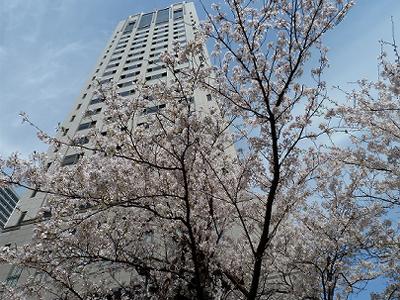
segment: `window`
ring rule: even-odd
[[[89,138],[86,136],[82,137],[80,137],[75,139],[74,142],[75,145],[83,145],[89,143]]]
[[[13,210],[18,200],[11,190],[9,188],[5,188],[2,190],[0,189],[0,199],[0,216],[2,216],[1,212],[2,213],[11,213]],[[10,201],[6,201],[7,198]]]
[[[155,26],[154,31],[155,34],[161,31],[162,32],[161,30],[168,31],[169,25],[170,24],[166,24],[159,26]]]
[[[212,101],[212,97],[211,94],[207,94],[206,96],[208,101]]]
[[[8,198],[7,195],[6,190],[0,190],[0,194],[4,197],[0,197],[0,201],[2,205],[0,208],[4,207],[8,213],[11,213],[13,211],[14,207],[12,205],[11,201],[6,201],[4,200]],[[3,208],[2,211],[4,212]],[[16,200],[15,202],[17,202]]]
[[[149,68],[148,67],[147,72],[152,72],[157,71],[162,69],[166,69],[166,67],[164,66],[155,66],[157,67]]]
[[[174,36],[175,40],[177,38],[183,37],[186,37],[186,35],[185,31],[179,31],[181,32],[177,32],[175,33],[174,31]]]
[[[76,164],[78,161],[83,155],[82,153],[78,154],[74,154],[65,156],[61,164],[61,166],[64,166]]]
[[[135,71],[137,72],[134,72],[126,74],[121,75],[120,79],[123,79],[136,76],[136,75],[140,74],[140,71]]]
[[[12,190],[8,188],[4,188],[3,191],[7,193],[8,196],[12,198],[13,201],[14,199],[15,205],[19,200],[12,191]]]
[[[5,283],[7,286],[14,287],[16,286],[21,275],[23,270],[23,268],[19,266],[13,265],[6,279],[6,281]]]
[[[6,211],[2,208],[1,207],[0,214],[0,226],[2,226],[6,224],[8,219],[6,216],[7,216],[13,211],[9,212]]]
[[[178,30],[180,31],[175,31],[173,32],[174,38],[180,35],[185,35],[186,34],[186,30]]]
[[[88,89],[92,88],[91,87],[91,84],[89,84],[87,88]]]
[[[129,54],[128,57],[130,57],[143,54],[145,53],[145,51],[142,51],[138,52],[134,52]],[[136,58],[136,60],[135,60],[134,59],[130,61],[136,61],[144,59],[143,58],[143,56],[141,57]]]
[[[138,127],[142,127],[147,129],[147,127],[148,129],[150,125],[148,124],[150,123],[144,122],[140,122],[142,123],[138,123],[137,126]]]
[[[94,110],[87,110],[85,113],[85,117],[87,117],[95,115],[100,113],[102,109],[101,107],[99,108],[98,108]]]
[[[128,33],[124,33],[121,35],[121,39],[123,39],[130,36],[130,32],[126,32]]]
[[[138,32],[136,33],[134,41],[136,39],[147,38],[148,36],[148,32],[150,31],[145,31],[147,32],[140,32],[140,33]]]
[[[132,81],[128,81],[128,82],[121,83],[117,85],[120,89],[121,88],[133,85],[133,82]]]
[[[160,46],[152,48],[149,50],[154,51],[156,50],[168,48],[168,45],[162,45],[164,46]]]
[[[183,18],[183,9],[181,8],[182,9],[175,10],[173,14],[174,21],[175,20],[177,20]]]
[[[117,57],[110,59],[109,63],[110,62],[111,62],[119,60],[123,57],[122,56],[118,56],[120,57]]]
[[[5,224],[6,224],[8,219],[1,213],[0,214],[0,224],[4,225]]]
[[[147,39],[142,39],[134,42],[132,45],[133,46],[138,47],[136,46],[141,46],[146,44],[148,39],[146,38]]]
[[[184,32],[186,31],[184,27],[184,25],[180,25],[182,26],[175,26],[174,29],[174,34],[175,34],[179,33]]]
[[[174,30],[182,29],[186,26],[185,25],[184,23],[179,23],[181,24],[174,24]]]
[[[178,36],[174,36],[174,39],[178,39],[182,38],[186,39],[186,35],[184,34],[182,34]]]
[[[165,73],[156,74],[151,76],[147,76],[146,78],[147,82],[149,80],[153,80],[158,79],[163,77],[167,77],[167,72],[163,72]]]
[[[152,38],[153,40],[153,41],[160,38],[167,37],[168,37],[169,33],[168,34],[168,30],[165,30],[166,33],[162,32],[164,31],[157,33],[155,33]]]
[[[117,50],[118,50],[126,47],[127,43],[124,44],[119,46],[114,49]]]
[[[149,14],[142,15],[142,16],[139,23],[138,28],[139,29],[149,27],[151,23],[153,17],[153,13],[149,13]]]
[[[120,50],[113,53],[112,55],[115,55],[123,53],[125,50],[123,49],[124,50]]]
[[[138,57],[140,58],[131,59],[126,61],[125,63],[128,64],[134,62],[140,61],[143,60],[143,57]]]
[[[137,64],[125,67],[122,69],[125,71],[133,69],[139,68],[143,65],[140,63],[138,64]]]
[[[12,212],[12,208],[9,210],[7,210],[0,206],[0,228],[6,224],[8,220],[7,216]]]
[[[85,98],[87,95],[87,93],[84,93],[82,97],[82,99],[86,99]]]
[[[135,44],[143,42],[146,42],[147,40],[148,35],[144,36],[142,38],[142,36],[134,38]]]
[[[76,110],[77,108],[77,110],[81,108],[82,104],[78,104]],[[86,93],[85,96],[86,98]]]
[[[79,131],[82,130],[88,129],[94,127],[95,127],[97,121],[90,121],[92,122],[83,123],[79,125],[77,130]]]
[[[119,66],[119,63],[113,63],[115,64],[111,64],[106,67],[106,69],[107,69]]]
[[[142,44],[144,45],[134,46],[136,47],[131,47],[130,50],[135,50],[140,49],[146,47],[146,44]]]
[[[104,98],[102,97],[98,98],[93,98],[90,102],[89,104],[91,105],[103,102],[104,100]]]
[[[106,78],[108,79],[104,79],[100,81],[101,86],[103,84],[105,84],[111,82],[112,78]]]
[[[126,46],[129,40],[130,39],[126,40],[125,40],[117,44],[117,47],[114,49],[117,50],[123,48]]]
[[[156,22],[154,23],[158,24],[165,23],[169,21],[169,9],[165,9],[157,12]]]
[[[63,136],[66,136],[69,130],[69,128],[62,128]]]
[[[168,38],[167,38],[163,40],[156,40],[152,42],[152,45],[154,45],[164,42],[168,42]]]
[[[156,35],[153,36],[153,40],[156,40],[161,38],[168,37],[168,33],[164,34]]]
[[[158,112],[161,109],[166,107],[166,104],[163,104],[159,105],[146,108],[143,110],[142,115],[145,115]]]
[[[162,53],[160,52],[156,52],[158,53],[153,53],[149,55],[150,58],[158,56]]]
[[[106,76],[111,75],[116,73],[116,70],[110,70],[112,71],[108,71],[104,73],[103,72],[103,76]]]
[[[125,92],[121,92],[118,94],[122,97],[124,97],[134,94],[135,90],[131,89],[133,90],[123,91]]]
[[[157,37],[157,36],[165,33],[168,32],[168,28],[164,30],[158,30],[156,27],[153,32],[153,38]]]
[[[152,64],[156,64],[162,61],[158,58],[157,59],[151,60],[148,62],[150,66]]]
[[[183,19],[178,20],[174,21],[174,25],[173,23],[174,26],[183,25],[184,23]]]
[[[127,43],[129,40],[130,36],[126,36],[128,37],[125,37],[118,42],[117,46],[122,45],[120,44]]]
[[[136,22],[134,21],[130,22],[126,25],[126,26],[124,30],[123,34],[130,33],[133,29],[135,25]]]
[[[74,121],[76,116],[74,115],[73,115],[70,120],[70,122],[73,122]]]
[[[129,40],[130,36],[130,32],[129,34],[121,35],[121,36],[117,44],[115,45],[118,46],[123,43],[128,41],[126,40]]]

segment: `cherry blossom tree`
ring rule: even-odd
[[[335,165],[321,137],[332,132],[330,126],[321,123],[322,116],[329,114],[325,83],[321,76],[328,63],[321,37],[344,18],[353,3],[349,0],[277,0],[258,1],[226,0],[224,4],[214,6],[202,28],[204,32],[182,49],[178,44],[172,53],[164,53],[161,59],[175,79],[171,83],[162,82],[149,86],[142,82],[136,85],[136,94],[128,98],[119,97],[115,87],[99,87],[99,96],[105,99],[105,126],[100,129],[93,129],[88,137],[91,143],[83,145],[76,139],[55,138],[37,129],[39,137],[58,151],[52,156],[35,153],[28,162],[16,154],[0,162],[2,183],[21,185],[47,195],[47,201],[40,213],[31,244],[5,247],[0,257],[3,261],[28,268],[30,277],[14,289],[4,287],[6,296],[11,299],[50,297],[57,299],[340,299],[356,291],[360,283],[374,278],[378,272],[371,263],[381,255],[378,241],[389,241],[379,230],[385,210],[379,203],[369,207],[359,203],[354,191],[365,185],[365,173],[342,173],[341,164]],[[212,94],[213,102],[209,109],[196,107],[192,97],[197,90]],[[81,154],[77,164],[64,167],[62,158],[67,148]],[[207,38],[214,42],[212,66],[203,58],[204,44]],[[160,108],[143,123],[135,125],[135,116],[156,105]]]
[[[383,230],[388,234],[384,244],[386,251],[381,256],[381,263],[382,269],[389,283],[387,288],[382,295],[375,294],[374,299],[395,299],[399,297],[399,267],[400,263],[398,246],[399,242],[397,233],[398,229],[396,224],[389,226],[396,218],[400,203],[400,108],[399,93],[400,57],[393,30],[393,40],[389,42],[381,41],[382,50],[378,59],[379,77],[377,81],[362,80],[358,81],[358,88],[347,94],[350,105],[342,105],[332,111],[328,118],[333,119],[339,117],[340,121],[338,128],[341,134],[345,133],[349,138],[349,147],[334,147],[333,154],[348,168],[356,169],[359,174],[363,174],[368,179],[356,190],[356,195],[360,200],[372,202],[379,202],[390,209],[392,221],[388,220]]]
[[[369,180],[356,169],[348,169],[336,161],[331,163],[327,162],[325,168],[319,170],[318,177],[317,193],[319,196],[316,201],[307,203],[305,208],[301,210],[297,220],[300,220],[297,230],[301,230],[294,242],[299,252],[291,259],[290,265],[297,269],[295,283],[300,282],[300,291],[302,298],[331,300],[336,299],[347,299],[350,295],[362,291],[368,282],[382,275],[381,260],[387,253],[386,245],[391,241],[388,231],[392,232],[393,236],[398,236],[387,217],[385,208],[378,202],[367,203],[360,201],[357,196],[359,187],[364,185],[364,181]]]
[[[251,268],[237,274],[239,278],[247,277],[242,273],[251,274],[249,280],[248,299],[260,298],[260,287],[268,286],[269,277],[264,275],[268,269],[268,265],[275,259],[275,255],[268,256],[268,250],[279,227],[294,207],[299,205],[307,199],[311,192],[309,185],[315,171],[319,166],[319,157],[321,150],[318,139],[322,134],[329,132],[329,128],[315,126],[315,122],[323,112],[326,99],[325,83],[320,77],[327,64],[326,51],[321,42],[321,37],[343,18],[351,3],[322,1],[268,1],[259,7],[251,7],[244,1],[227,1],[229,12],[217,5],[213,8],[218,12],[203,26],[206,34],[215,41],[214,54],[219,65],[216,80],[219,85],[205,85],[221,98],[224,105],[233,117],[239,116],[240,124],[236,128],[236,138],[246,141],[247,148],[246,156],[255,160],[257,164],[251,189],[257,200],[265,201],[265,207],[250,218],[241,218],[241,224],[246,233],[247,227],[256,230],[247,234],[248,246],[251,250],[250,261]],[[319,53],[319,64],[311,68],[310,74],[305,75],[305,65],[312,53]],[[306,76],[310,85],[303,83]]]
[[[379,60],[380,77],[378,81],[374,82],[363,80],[358,81],[359,88],[348,94],[349,102],[354,105],[343,105],[336,110],[341,119],[340,129],[345,131],[351,138],[351,146],[346,150],[338,149],[337,153],[346,164],[358,166],[369,173],[371,181],[369,188],[359,192],[360,197],[374,197],[389,204],[400,205],[399,187],[400,181],[399,161],[400,157],[400,123],[399,80],[400,57],[394,40],[391,44],[394,54],[394,61],[391,60],[384,48],[388,43],[382,42],[382,50]]]

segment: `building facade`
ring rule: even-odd
[[[4,188],[0,188],[0,229],[3,229],[13,211],[17,204],[19,200],[18,196],[14,190],[11,188],[8,187]]]
[[[167,69],[160,61],[159,56],[164,52],[172,49],[177,42],[183,45],[194,38],[198,28],[199,19],[196,12],[194,4],[182,2],[160,10],[132,15],[118,23],[111,37],[99,59],[93,72],[89,78],[66,118],[61,124],[57,138],[68,140],[79,136],[82,144],[90,142],[84,138],[86,133],[93,127],[102,128],[104,119],[103,113],[104,105],[103,100],[96,94],[97,83],[106,84],[112,81],[118,88],[118,94],[123,97],[132,96],[135,92],[133,88],[134,81],[139,80],[143,81],[150,85],[155,82],[171,80],[171,75]],[[16,244],[20,245],[30,241],[40,208],[46,203],[46,194],[34,191],[29,191],[18,204],[18,209],[14,210],[0,236],[0,247]],[[19,280],[23,281],[25,271],[16,266],[0,265],[0,280],[11,286],[17,285]],[[201,91],[196,91],[194,95],[194,103],[197,109],[207,111],[213,104],[210,96]],[[71,165],[77,162],[80,156],[76,149],[70,148],[63,155],[62,165]],[[54,156],[54,149],[49,149],[48,156]],[[141,119],[137,119],[133,126],[138,126]],[[148,112],[154,112],[155,108],[149,107]],[[206,52],[204,58],[208,60]]]

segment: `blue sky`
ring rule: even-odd
[[[44,146],[37,141],[33,129],[21,123],[18,113],[22,111],[27,112],[35,123],[48,132],[53,132],[58,122],[62,121],[94,67],[97,60],[118,21],[132,14],[164,7],[176,1],[164,0],[0,0],[0,109],[1,113],[0,130],[0,155],[5,156],[14,151],[18,151],[26,155],[34,150],[45,150]],[[327,35],[326,43],[331,50],[329,55],[331,67],[325,75],[329,86],[338,85],[345,87],[347,82],[351,82],[363,77],[375,78],[377,73],[376,58],[379,53],[379,39],[390,39],[391,31],[390,16],[394,16],[400,32],[400,0],[360,0],[344,21],[334,30]],[[199,16],[204,15],[198,4]],[[206,5],[213,1],[205,0]]]
[[[25,110],[36,124],[50,133],[54,132],[58,122],[62,121],[70,109],[89,75],[93,71],[97,58],[101,53],[117,23],[131,14],[165,7],[177,1],[159,0],[0,0],[0,113],[0,156],[5,156],[16,150],[26,155],[35,150],[47,150],[38,141],[32,128],[21,123],[18,113]],[[397,36],[400,41],[400,0],[359,0],[347,17],[338,27],[326,36],[325,43],[330,49],[329,57],[331,66],[324,76],[329,86],[340,86],[348,90],[353,86],[349,83],[361,78],[375,79],[377,75],[376,59],[380,50],[379,39],[391,40],[391,24],[390,17],[393,16],[398,30]],[[195,0],[200,16],[204,18],[198,0]],[[351,299],[367,299],[366,293]],[[332,96],[343,97],[340,93],[332,90]],[[205,0],[205,4],[208,5],[213,1]],[[370,287],[374,290],[378,285]]]

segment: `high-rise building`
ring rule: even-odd
[[[94,71],[85,85],[67,117],[61,125],[57,138],[62,139],[73,139],[78,136],[81,144],[90,142],[84,135],[93,127],[102,128],[104,104],[103,99],[96,94],[96,81],[105,84],[111,81],[117,84],[119,96],[126,97],[134,94],[133,82],[140,79],[150,85],[160,80],[167,82],[171,79],[171,75],[159,58],[160,54],[168,50],[172,50],[176,43],[183,45],[194,38],[198,28],[199,20],[193,3],[182,2],[160,10],[128,16],[126,20],[119,22],[97,63]],[[6,245],[23,244],[31,240],[33,228],[38,219],[38,213],[40,209],[46,202],[46,194],[30,190],[20,201],[0,235],[0,248]],[[0,266],[0,281],[4,281],[11,285],[16,285],[24,276],[23,270],[15,266]],[[201,91],[196,91],[194,95],[194,103],[197,109],[207,110],[212,104],[211,96]],[[77,153],[75,149],[68,149],[63,155],[62,165],[72,165],[79,160],[81,153]],[[162,104],[155,107],[150,107],[143,113],[153,113],[162,108]],[[48,156],[54,155],[54,149],[49,149]],[[140,118],[135,121],[134,126],[139,126]]]
[[[8,220],[8,219],[12,213],[17,204],[19,199],[18,196],[15,191],[11,188],[5,187],[7,188],[0,188],[0,229],[2,229]]]

